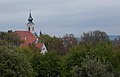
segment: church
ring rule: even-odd
[[[20,47],[27,47],[33,44],[34,44],[36,48],[40,50],[40,54],[41,53],[45,54],[47,51],[47,49],[45,45],[43,44],[45,43],[38,43],[38,38],[36,33],[35,32],[35,27],[34,29],[35,24],[33,23],[33,19],[31,14],[31,10],[29,14],[28,23],[26,25],[26,29],[28,30],[24,31],[18,30],[14,32],[20,39],[20,40],[24,42],[20,44]]]

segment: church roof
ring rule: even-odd
[[[35,43],[35,47],[39,49],[42,49],[43,45],[43,43]],[[26,43],[22,43],[21,45],[20,43],[20,47],[27,47],[31,45],[31,44]]]
[[[22,41],[24,41],[24,43],[34,43],[36,41],[37,37],[32,34],[31,32],[27,31],[15,31],[15,33],[19,36]]]
[[[31,45],[33,43],[34,43],[36,48],[41,49],[42,49],[42,48],[44,44],[42,43],[35,43],[37,39],[38,38],[31,33],[32,32],[26,31],[15,31],[14,33],[18,35],[23,42],[24,40],[24,43],[22,43],[21,42],[20,47],[27,47]]]

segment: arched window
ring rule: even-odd
[[[28,27],[28,31],[30,31],[30,27]]]
[[[34,27],[32,29],[34,32]]]

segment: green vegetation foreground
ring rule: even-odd
[[[110,41],[105,33],[100,32],[96,33],[98,32],[91,34],[92,33],[85,34],[82,37],[82,41],[78,43],[76,43],[76,41],[73,36],[66,36],[63,38],[51,37],[48,35],[46,36],[50,39],[45,38],[46,34],[44,37],[44,35],[40,36],[43,37],[48,40],[49,41],[47,41],[43,39],[40,42],[44,41],[47,45],[48,49],[49,52],[44,55],[39,53],[39,51],[34,49],[35,48],[31,47],[19,48],[18,45],[19,43],[5,39],[0,38],[0,77],[119,77],[120,75],[120,48],[118,44],[117,46]],[[65,40],[64,44],[62,46],[62,42]],[[73,41],[71,44],[71,39],[70,39],[71,37]],[[13,38],[9,36],[11,40]],[[98,38],[99,36],[101,37],[103,38]],[[63,52],[63,53],[60,52],[64,51]],[[102,36],[103,35],[104,33],[104,36]],[[56,47],[59,46],[58,48]],[[60,43],[60,47],[59,45]]]

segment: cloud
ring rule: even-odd
[[[120,5],[120,1],[118,0],[8,0],[0,0],[0,10],[1,8],[0,15],[0,28],[1,30],[6,29],[7,31],[10,27],[6,26],[7,25],[13,25],[11,28],[16,29],[25,29],[25,25],[27,22],[28,15],[30,8],[32,11],[32,15],[34,19],[35,24],[36,24],[37,32],[39,32],[40,29],[44,31],[46,33],[54,35],[59,35],[69,33],[74,33],[77,35],[83,33],[81,32],[97,29],[104,30],[109,33],[112,34],[118,34],[120,31],[118,30],[120,23],[120,11],[119,9]],[[111,28],[112,30],[112,31],[110,30]],[[4,24],[4,28],[3,27]]]

